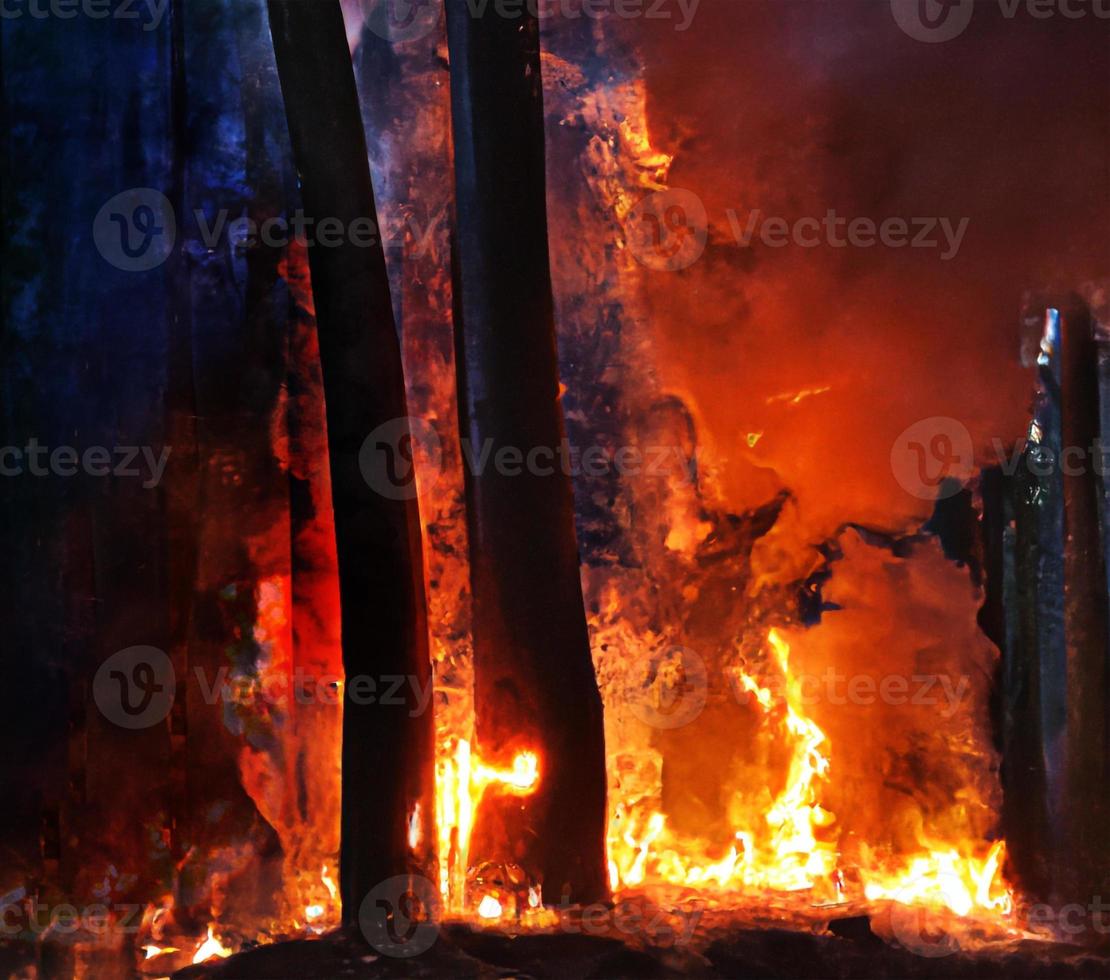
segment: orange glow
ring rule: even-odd
[[[905,869],[894,875],[876,876],[865,884],[865,896],[872,901],[884,899],[908,905],[923,904],[946,908],[960,916],[970,915],[974,911],[993,911],[1005,916],[1011,915],[1013,905],[1012,894],[1000,879],[1000,868],[1005,852],[1005,842],[997,841],[984,859],[962,858],[956,850],[934,850],[925,855],[914,858]]]
[[[748,672],[737,671],[743,689],[752,694],[768,722],[775,724],[793,749],[785,784],[762,817],[762,825],[737,830],[727,855],[716,861],[711,859],[690,842],[680,841],[666,831],[666,816],[658,811],[651,813],[642,832],[629,825],[622,835],[610,838],[610,873],[615,887],[639,885],[653,881],[722,889],[758,887],[787,892],[811,889],[822,880],[832,889],[837,856],[835,843],[818,839],[818,832],[832,824],[835,817],[818,803],[819,787],[828,778],[829,760],[821,751],[827,740],[824,733],[804,712],[799,682],[790,673],[789,646],[777,631],[771,629],[768,640],[785,684],[785,712],[778,711],[772,690],[759,684]]]
[[[221,941],[215,937],[213,925],[209,924],[207,932],[207,937],[198,948],[192,960],[193,964],[202,963],[214,958],[229,958],[234,951],[223,945]]]
[[[454,915],[466,912],[465,886],[469,862],[469,850],[476,814],[487,789],[522,796],[533,793],[540,779],[538,756],[526,750],[517,754],[509,768],[500,768],[486,763],[473,755],[469,740],[457,739],[445,744],[437,765],[436,796],[438,823],[440,888],[446,910]],[[500,914],[490,916],[491,907],[487,904],[485,913],[479,912],[484,918],[497,918]]]
[[[840,903],[850,898],[944,907],[961,916],[1010,916],[1014,899],[1000,876],[1005,842],[996,842],[984,858],[974,857],[975,843],[966,840],[946,846],[926,841],[921,854],[911,855],[891,869],[872,855],[857,865],[842,859],[833,814],[822,805],[822,791],[830,785],[832,769],[830,746],[823,730],[806,714],[800,679],[791,670],[790,645],[774,628],[768,633],[768,644],[781,677],[781,685],[764,685],[744,670],[735,671],[742,690],[751,695],[773,737],[791,749],[784,785],[750,826],[737,829],[727,853],[720,857],[712,856],[706,843],[669,832],[666,815],[657,809],[640,818],[634,805],[619,804],[609,842],[610,877],[614,890],[667,885],[721,893],[805,893],[811,901]],[[862,885],[862,894],[846,894],[845,873],[850,867]]]

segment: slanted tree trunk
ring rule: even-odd
[[[421,712],[413,691],[430,683],[419,517],[414,492],[381,493],[360,471],[360,451],[375,428],[394,422],[382,437],[404,452],[406,402],[401,359],[380,235],[374,248],[359,247],[347,235],[338,247],[310,247],[310,264],[324,386],[339,570],[343,659],[347,678],[362,674],[376,680],[379,692],[392,688],[389,676],[412,678],[387,703],[356,704],[348,683],[344,706],[340,886],[345,922],[354,922],[365,894],[386,878],[416,870],[427,854],[423,844],[418,862],[407,841],[408,820],[419,803],[425,842],[433,841],[434,728],[430,711]],[[271,28],[306,216],[317,225],[324,218],[337,219],[346,230],[358,219],[377,219],[354,76],[338,0],[269,0]]]
[[[538,21],[524,11],[501,17],[492,4],[479,14],[467,0],[447,0],[457,198],[456,315],[461,426],[474,458],[491,448],[485,467],[468,466],[467,489],[474,616],[475,674],[478,752],[503,765],[521,748],[539,749],[541,778],[537,793],[524,799],[486,799],[471,851],[471,860],[513,861],[541,879],[545,901],[593,902],[607,896],[604,832],[606,785],[602,708],[590,652],[580,581],[571,482],[558,454],[563,438],[553,306],[547,247],[543,126]]]

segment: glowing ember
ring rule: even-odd
[[[487,920],[498,919],[502,914],[503,909],[501,903],[494,897],[490,895],[486,895],[482,899],[477,910],[480,917]]]
[[[209,924],[207,932],[207,938],[198,948],[192,960],[193,964],[199,964],[214,958],[229,958],[233,952],[230,948],[226,947],[215,937],[213,925]]]
[[[469,741],[458,738],[453,747],[447,743],[437,765],[437,807],[439,846],[440,887],[446,909],[454,913],[465,913],[465,893],[466,875],[469,868],[469,850],[476,812],[487,789],[519,795],[528,795],[534,791],[539,782],[539,760],[534,752],[519,752],[508,769],[492,766],[473,756]]]
[[[160,955],[174,953],[180,950],[176,947],[159,947],[155,945],[143,945],[142,949],[144,953],[144,959],[148,960]]]
[[[421,814],[421,806],[418,801],[415,805],[409,820],[408,829],[408,844],[411,849],[415,850],[419,847],[423,837],[423,832]]]

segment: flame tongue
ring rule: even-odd
[[[833,845],[819,843],[813,830],[831,824],[834,817],[816,802],[816,785],[827,778],[830,763],[820,750],[827,737],[816,724],[804,716],[800,682],[791,675],[789,661],[790,648],[775,630],[770,630],[769,640],[786,683],[787,714],[785,724],[794,746],[785,788],[776,799],[766,817],[767,824],[774,829],[772,848],[776,859],[767,877],[772,888],[789,891],[811,888],[817,878],[828,876],[834,871],[837,856]]]
[[[440,887],[446,909],[452,913],[461,914],[466,911],[465,891],[471,838],[476,814],[485,793],[490,789],[522,796],[533,793],[540,779],[538,756],[533,752],[524,751],[517,754],[509,768],[500,768],[490,765],[473,755],[469,741],[459,738],[454,744],[446,743],[437,765],[437,809],[439,841]],[[500,917],[500,904],[496,915],[491,911],[496,900],[491,898],[479,911],[482,918],[491,919]]]
[[[638,820],[624,807],[617,814],[628,826],[610,838],[610,876],[614,889],[656,883],[722,890],[765,889],[777,892],[826,891],[829,898],[840,902],[844,897],[837,842],[826,832],[836,817],[821,805],[821,788],[831,779],[827,736],[806,713],[800,678],[792,674],[789,644],[777,630],[769,631],[768,641],[783,682],[782,697],[746,672],[737,671],[739,684],[763,713],[764,725],[780,725],[780,735],[791,751],[784,786],[753,825],[736,831],[728,853],[716,861],[708,857],[701,842],[682,839],[668,830],[664,814],[655,810]],[[961,916],[976,914],[1010,915],[1013,897],[1000,878],[1005,844],[999,840],[982,860],[964,854],[970,848],[923,846],[923,852],[891,871],[860,868],[866,899],[942,906]]]
[[[229,948],[223,945],[221,941],[215,937],[213,925],[209,924],[207,931],[207,937],[198,948],[193,958],[193,964],[199,964],[214,958],[227,958],[231,956],[233,951]]]
[[[653,812],[639,835],[633,826],[611,844],[611,877],[617,885],[641,885],[649,876],[671,883],[693,886],[715,885],[719,888],[764,887],[779,891],[797,891],[813,888],[820,879],[829,879],[836,869],[836,845],[819,840],[816,831],[831,824],[835,818],[818,803],[818,789],[829,773],[829,762],[822,750],[827,740],[819,726],[805,715],[800,683],[791,675],[788,643],[773,629],[768,639],[784,681],[785,706],[777,705],[774,693],[746,672],[737,673],[743,689],[754,696],[768,723],[778,723],[792,751],[785,784],[761,819],[764,825],[738,830],[728,853],[718,861],[705,861],[687,856],[693,849],[666,832],[664,814]]]

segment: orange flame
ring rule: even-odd
[[[533,752],[525,751],[517,754],[508,769],[489,765],[473,755],[469,740],[459,739],[445,745],[437,766],[436,802],[438,819],[440,888],[446,910],[459,915],[465,912],[465,892],[466,876],[469,866],[469,851],[476,813],[487,788],[522,796],[533,793],[540,779],[538,756]],[[492,919],[488,905],[483,917]]]
[[[198,948],[192,960],[193,964],[199,964],[214,958],[229,958],[234,951],[223,945],[221,941],[215,937],[213,924],[209,924],[207,931],[207,937]]]
[[[736,671],[741,688],[753,696],[767,724],[776,724],[791,753],[785,784],[764,812],[761,824],[736,831],[728,853],[716,860],[710,857],[703,842],[684,839],[668,830],[664,813],[654,810],[639,818],[625,805],[618,806],[615,831],[609,837],[609,876],[614,890],[652,884],[719,890],[766,889],[777,892],[798,892],[822,889],[831,900],[845,900],[838,842],[828,831],[836,817],[821,805],[820,788],[829,782],[831,770],[826,734],[805,712],[801,681],[791,671],[789,643],[773,628],[767,639],[783,681],[781,698],[745,671]],[[871,867],[859,868],[865,899],[942,906],[961,916],[976,915],[1009,916],[1014,902],[1000,874],[1006,845],[999,840],[983,859],[968,855],[974,848],[969,841],[957,846],[922,843],[923,853],[905,859],[904,865],[892,871]]]

